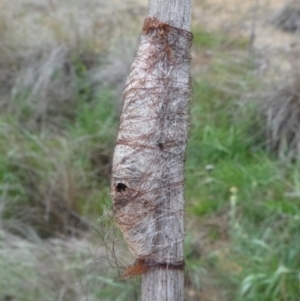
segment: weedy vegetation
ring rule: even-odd
[[[0,300],[30,301],[35,300],[139,300],[138,281],[121,282],[114,257],[120,257],[119,267],[125,266],[128,256],[119,234],[113,235],[111,215],[106,213],[111,204],[109,193],[109,178],[112,152],[118,123],[122,87],[133,56],[141,17],[145,11],[136,4],[92,1],[87,4],[79,1],[66,2],[25,0],[13,2],[1,1],[0,26],[0,251]],[[271,84],[260,71],[257,65],[257,57],[264,53],[248,52],[248,38],[198,28],[193,28],[194,38],[192,71],[194,96],[191,108],[191,124],[186,163],[186,230],[188,234],[185,243],[186,261],[186,300],[200,300],[298,301],[300,292],[299,228],[300,224],[299,97],[299,53],[296,48],[288,55],[292,64],[288,74],[279,74]]]

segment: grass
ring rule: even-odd
[[[229,218],[228,249],[215,252],[202,259],[202,267],[208,270],[213,270],[216,280],[223,284],[229,300],[294,301],[298,300],[300,286],[299,279],[300,262],[298,257],[299,249],[296,237],[300,223],[299,174],[298,160],[293,163],[282,162],[266,151],[263,142],[263,133],[257,129],[261,121],[257,117],[255,108],[241,102],[242,93],[247,93],[247,89],[260,88],[251,77],[251,64],[238,64],[247,68],[238,69],[231,65],[227,70],[216,61],[207,73],[194,83],[194,103],[192,109],[190,138],[187,151],[186,178],[187,214],[204,219],[214,218],[223,212],[227,212]],[[202,38],[206,40],[201,42],[202,47],[218,46],[216,42],[217,37],[208,38],[206,32]],[[212,244],[220,239],[217,234],[209,232],[208,239]],[[232,83],[238,88],[231,91]],[[230,80],[223,81],[224,75]]]
[[[3,109],[0,116],[0,300],[98,300],[139,300],[138,281],[126,282],[118,281],[118,273],[110,264],[115,265],[114,260],[109,260],[103,243],[109,241],[110,231],[105,232],[102,240],[103,231],[93,232],[90,227],[104,222],[109,229],[112,223],[106,216],[106,208],[110,207],[109,180],[111,156],[117,128],[119,107],[116,93],[125,73],[115,74],[112,66],[118,65],[118,58],[110,58],[106,55],[121,44],[113,39],[120,34],[118,25],[108,41],[104,39],[114,27],[110,22],[106,24],[89,22],[82,27],[91,30],[87,36],[70,26],[72,18],[62,18],[68,7],[55,5],[51,8],[55,18],[43,7],[39,7],[28,1],[29,8],[34,10],[44,27],[37,29],[35,24],[31,24],[50,45],[47,51],[28,44],[20,36],[18,41],[10,40],[8,36],[18,37],[18,26],[1,14],[0,30],[7,53],[14,55],[17,63],[14,70],[0,54],[0,71],[11,76],[11,80],[1,87],[0,105]],[[191,110],[191,125],[186,164],[186,220],[195,220],[201,225],[189,228],[185,246],[187,265],[187,279],[186,300],[200,300],[207,288],[223,294],[222,300],[239,301],[297,301],[299,294],[300,263],[298,238],[300,219],[300,184],[299,161],[282,162],[265,150],[262,123],[254,105],[243,102],[243,96],[262,88],[261,79],[255,75],[255,64],[246,51],[248,40],[229,36],[222,32],[208,32],[200,27],[194,29],[195,54],[213,50],[207,69],[194,79],[194,98]],[[76,0],[72,12],[88,12]],[[128,258],[123,245],[117,240],[120,257]],[[18,44],[25,44],[27,51],[20,56]],[[92,40],[99,28],[101,38]],[[25,12],[19,16],[23,20],[29,14]],[[26,28],[24,37],[31,32]],[[112,65],[106,63],[112,59]]]
[[[118,90],[122,82],[113,78],[125,73],[128,56],[114,58],[114,63],[120,67],[116,71],[110,62],[109,52],[114,54],[113,45],[121,45],[126,53],[132,53],[130,46],[115,40],[123,34],[122,30],[131,31],[132,23],[125,22],[126,17],[137,18],[129,5],[125,7],[106,4],[98,11],[77,1],[73,1],[71,6],[52,2],[41,4],[23,0],[15,6],[5,3],[0,15],[0,35],[2,39],[0,61],[0,104],[1,108],[0,121],[0,271],[0,300],[18,300],[22,301],[39,300],[137,300],[136,281],[124,283],[117,280],[119,276],[114,266],[114,258],[107,259],[107,234],[102,238],[102,230],[93,231],[99,217],[110,204],[108,183],[112,150],[118,122],[119,103],[116,99],[120,97],[113,89]],[[120,12],[122,20],[116,17],[113,21],[109,18],[111,10]],[[38,46],[32,38],[32,31],[39,37]],[[8,16],[12,13],[18,16],[18,22]]]
[[[58,230],[62,231],[62,227],[68,227],[74,223],[82,222],[76,215],[97,216],[102,213],[103,203],[98,201],[106,198],[108,194],[107,181],[109,170],[109,157],[116,127],[115,108],[108,91],[104,91],[96,96],[93,103],[82,102],[79,106],[78,114],[72,126],[68,125],[68,130],[61,137],[47,132],[32,132],[19,126],[16,121],[10,120],[8,124],[4,119],[0,125],[1,145],[1,155],[2,161],[0,166],[2,182],[10,191],[7,196],[11,196],[3,214],[8,217],[17,216],[27,225],[40,225],[43,232],[46,227],[49,233],[43,233],[44,237]]]
[[[1,273],[0,282],[1,289],[0,294],[1,300],[12,299],[25,301],[38,300],[85,300],[83,299],[94,300],[132,300],[136,300],[136,283],[132,282],[123,283],[114,281],[117,276],[116,272],[105,262],[102,259],[106,252],[103,247],[99,247],[96,252],[90,252],[90,242],[68,238],[62,239],[39,240],[38,238],[31,237],[31,241],[27,239],[25,240],[7,233],[1,231],[0,236],[0,270],[6,273],[4,278]]]
[[[239,264],[241,267],[241,272],[235,277],[241,282],[236,300],[297,300],[299,293],[299,259],[297,255],[299,252],[299,246],[296,241],[299,223],[299,218],[289,214],[279,214],[273,211],[273,213],[267,212],[265,220],[260,226],[252,230],[249,235],[242,225],[240,234],[244,238],[238,238],[235,248],[234,253],[239,260]],[[247,259],[247,265],[243,262]]]
[[[227,35],[223,33],[217,32],[210,32],[203,28],[199,26],[198,27],[193,29],[193,43],[195,47],[201,47],[207,49],[230,48],[239,48],[243,49],[247,46],[249,42],[247,38],[241,37],[233,37],[235,36],[230,37],[227,33]]]

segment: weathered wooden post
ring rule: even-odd
[[[125,271],[124,278],[143,273],[142,290],[142,301],[184,301],[184,258],[183,251],[184,229],[183,221],[184,209],[184,163],[188,129],[188,113],[191,90],[189,71],[190,57],[189,53],[192,37],[190,32],[191,8],[191,0],[149,0],[149,16],[145,20],[138,50],[125,87],[123,105],[113,162],[112,181],[111,185],[115,218],[135,259],[135,263]]]

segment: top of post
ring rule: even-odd
[[[148,8],[149,10],[149,16],[155,17],[162,22],[170,24],[172,26],[184,29],[185,30],[190,31],[191,23],[191,0],[149,0]]]

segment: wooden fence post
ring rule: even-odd
[[[135,263],[125,271],[124,278],[143,273],[142,286],[142,301],[184,301],[184,258],[183,251],[184,229],[183,221],[184,209],[184,165],[188,128],[188,113],[191,90],[189,71],[190,57],[189,53],[192,37],[190,32],[191,10],[191,0],[149,0],[149,16],[145,20],[138,50],[125,87],[123,105],[118,135],[114,154],[111,186],[115,219],[121,230],[135,259]]]

